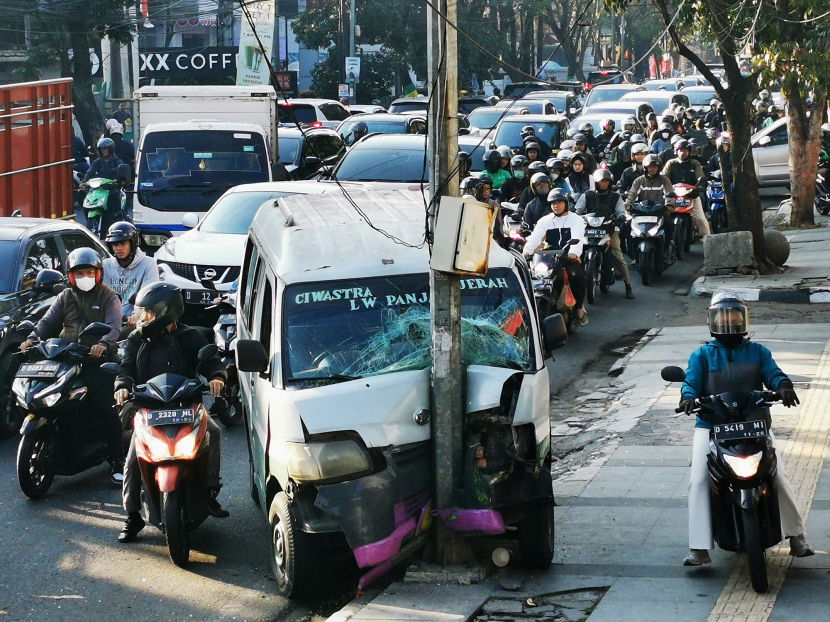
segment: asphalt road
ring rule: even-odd
[[[243,428],[223,430],[222,471],[224,486],[220,499],[232,515],[227,520],[208,519],[195,533],[190,567],[185,571],[171,564],[162,532],[148,525],[135,543],[124,545],[115,540],[125,516],[120,504],[120,491],[108,483],[108,469],[104,465],[71,478],[57,478],[45,499],[31,502],[20,491],[15,473],[16,437],[0,442],[0,620],[108,621],[135,620],[228,620],[285,621],[300,620],[308,610],[278,596],[270,572],[267,522],[249,497],[247,452]]]

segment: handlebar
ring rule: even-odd
[[[764,391],[764,399],[762,403],[756,405],[760,405],[767,407],[774,405],[774,403],[782,401],[782,398],[780,394],[775,392]],[[702,407],[706,404],[711,402],[713,396],[705,396],[694,400],[694,405],[689,414],[697,413],[701,411]],[[675,408],[674,412],[679,414],[687,411],[682,405]]]

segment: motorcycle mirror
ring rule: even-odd
[[[20,331],[24,331],[30,333],[34,331],[35,325],[32,321],[26,320],[19,323],[17,329]]]
[[[580,242],[580,240],[575,238],[574,238],[568,241],[569,246],[578,245]]]
[[[683,382],[686,377],[685,371],[681,368],[676,366],[666,366],[661,371],[661,376],[663,380],[670,382]]]
[[[62,283],[57,283],[52,286],[50,291],[52,295],[57,295],[68,287],[66,285]]]
[[[132,171],[129,164],[122,164],[117,167],[117,180],[121,186],[128,186],[132,185]]]
[[[203,362],[218,355],[218,347],[214,344],[210,344],[205,346],[200,349],[197,356],[199,361]]]
[[[547,317],[542,324],[542,330],[545,353],[549,353],[565,345],[568,339],[568,335],[565,323],[562,315],[557,313]]]
[[[112,362],[103,363],[100,367],[100,369],[109,373],[116,375],[120,372],[120,366],[116,363]]]
[[[109,325],[99,322],[93,322],[83,329],[79,335],[79,338],[90,336],[93,337],[102,337],[110,333],[112,329]]]

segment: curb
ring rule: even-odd
[[[731,287],[720,285],[710,285],[705,282],[706,277],[699,277],[692,285],[689,291],[688,296],[706,297],[721,291],[726,291],[736,293],[749,302],[778,302],[800,304],[807,304],[830,303],[830,291],[825,288],[787,289],[773,289],[737,287]]]
[[[383,591],[377,587],[373,587],[360,594],[347,604],[327,618],[325,622],[346,622],[350,619],[371,602]]]
[[[616,361],[612,366],[607,373],[607,375],[615,377],[621,375],[631,359],[651,341],[661,332],[661,328],[651,328],[626,355]]]

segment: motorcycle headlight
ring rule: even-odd
[[[352,440],[311,443],[286,443],[286,464],[289,476],[297,482],[315,482],[355,477],[370,473],[372,469],[370,457],[358,443]]]
[[[535,276],[539,278],[544,278],[548,277],[551,273],[551,269],[546,263],[542,262],[537,262],[533,267],[533,271]]]
[[[20,406],[25,407],[26,392],[25,387],[26,380],[23,378],[15,378],[12,385],[12,392],[16,397]]]
[[[641,237],[643,234],[642,230],[635,226],[633,226],[630,232],[630,236],[634,238],[639,237]]]
[[[586,218],[586,219],[590,227],[599,227],[603,224],[604,218],[602,217],[590,216]]]
[[[35,394],[34,398],[39,399],[44,398],[44,402],[48,401],[44,397],[51,393],[56,392],[70,379],[75,375],[75,371],[79,368],[75,367],[71,367],[65,372],[52,384]],[[56,400],[53,400],[52,403],[47,403],[47,406],[53,406]]]
[[[745,457],[734,456],[727,454],[723,454],[724,460],[738,478],[746,479],[750,478],[757,474],[763,452],[759,452],[753,455]]]
[[[651,228],[648,233],[649,235],[653,236],[658,234],[662,224],[663,223],[659,222]]]
[[[61,396],[60,392],[57,392],[50,394],[43,398],[43,402],[46,407],[51,407],[55,405],[59,401]]]

